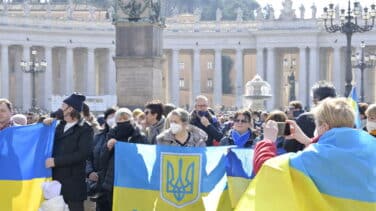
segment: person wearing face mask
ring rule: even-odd
[[[189,124],[189,116],[188,112],[181,108],[177,108],[172,111],[168,114],[167,120],[169,127],[163,132],[157,136],[157,144],[166,145],[178,146],[187,147],[201,147],[205,146],[205,142],[207,138],[206,133],[202,130],[194,126]]]
[[[366,128],[368,132],[369,133],[375,137],[376,137],[376,104],[370,104],[368,108],[365,113],[367,117]]]
[[[355,120],[355,114],[352,107],[346,98],[330,98],[324,100],[313,109],[318,136],[320,137],[316,143],[311,143],[297,125],[292,123],[291,136],[297,140],[309,146],[300,152],[287,154],[270,159],[276,155],[274,142],[277,136],[278,130],[276,122],[268,122],[264,130],[266,139],[256,144],[254,155],[254,171],[258,174],[244,194],[249,201],[240,199],[238,206],[239,210],[346,210],[354,210],[354,206],[359,210],[375,210],[376,204],[375,192],[376,188],[376,172],[374,166],[376,159],[376,139],[365,131],[353,128]]]
[[[238,110],[234,115],[233,125],[233,129],[230,130],[228,134],[223,137],[220,142],[220,145],[224,146],[227,145],[236,145],[237,147],[244,148],[249,148],[253,147],[255,136],[253,132],[251,130],[252,126],[251,117],[251,113],[247,110]]]
[[[110,205],[107,201],[103,196],[101,187],[105,173],[106,173],[107,165],[101,165],[100,159],[103,152],[102,150],[107,142],[107,134],[111,128],[109,122],[113,128],[115,122],[114,118],[116,110],[113,108],[108,108],[104,113],[104,122],[103,129],[98,132],[94,137],[93,144],[93,150],[86,163],[86,171],[88,187],[88,194],[90,197],[91,201],[96,202],[96,206],[98,210],[108,210]],[[111,120],[111,119],[113,119],[113,125]]]
[[[62,185],[62,194],[71,211],[84,211],[84,202],[87,198],[87,185],[85,181],[86,176],[85,171],[86,161],[91,153],[92,152],[93,130],[89,123],[82,118],[81,113],[86,96],[76,93],[74,93],[64,100],[61,106],[61,109],[63,113],[63,120],[57,125],[54,137],[54,143],[52,157],[46,159],[45,164],[46,168],[52,168],[52,179],[59,181]],[[44,124],[51,124],[52,120],[50,119],[43,120]]]
[[[320,140],[325,133],[329,131],[335,131],[332,129],[340,128],[344,130],[350,130],[357,134],[365,131],[353,129],[355,115],[352,109],[351,111],[347,110],[352,108],[344,98],[328,98],[319,103],[318,106],[314,108],[313,112],[316,128],[314,133],[315,137],[310,139],[302,130],[295,121],[288,120],[286,121],[290,126],[291,134],[285,138],[288,139],[294,139],[306,146],[317,143],[320,143]],[[268,130],[264,131],[264,140],[259,142],[255,147],[254,168],[255,174],[259,170],[264,162],[269,159],[276,156],[276,151],[274,143],[277,137],[274,138],[274,123],[267,125]],[[364,136],[369,139],[374,139],[370,136]],[[358,136],[360,137],[365,135],[363,134]],[[354,139],[354,137],[350,136],[348,137]]]
[[[205,96],[201,95],[200,95],[196,97],[195,102],[195,109],[190,115],[190,124],[195,126],[201,129],[206,132],[207,136],[208,136],[206,144],[208,146],[213,146],[215,140],[219,142],[222,139],[223,135],[221,131],[219,123],[214,114],[214,113],[210,112],[208,105],[208,100]]]
[[[105,166],[108,167],[104,169],[105,173],[103,176],[101,187],[103,192],[104,197],[108,200],[105,202],[109,204],[109,208],[104,210],[111,210],[112,206],[113,187],[114,181],[114,146],[117,141],[132,143],[138,143],[147,144],[147,138],[140,130],[136,125],[134,121],[132,112],[127,108],[121,108],[116,111],[115,116],[116,125],[110,129],[106,137],[107,141],[106,145],[103,149],[101,156],[101,166]]]

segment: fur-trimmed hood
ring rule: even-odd
[[[190,137],[188,141],[184,146],[195,147],[202,146],[206,146],[207,135],[204,131],[197,127],[192,125],[188,125],[187,129],[188,133],[189,131]],[[174,135],[171,131],[171,129],[167,129],[157,136],[157,144],[169,145],[178,146],[182,146],[175,139]]]

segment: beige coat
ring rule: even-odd
[[[187,129],[190,135],[190,137],[186,144],[183,146],[192,147],[202,147],[206,146],[207,134],[202,130],[192,125],[189,125]],[[176,146],[181,146],[176,140],[170,129],[168,129],[163,132],[157,136],[157,144],[167,145]]]

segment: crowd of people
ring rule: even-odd
[[[336,91],[333,85],[327,82],[320,81],[312,87],[313,100],[315,107],[312,112],[304,111],[302,104],[298,101],[290,102],[286,110],[262,111],[253,111],[249,109],[240,109],[232,112],[218,113],[211,109],[208,98],[202,95],[196,97],[193,111],[188,111],[170,104],[164,104],[157,99],[146,103],[143,109],[139,108],[132,110],[125,108],[109,108],[102,114],[95,116],[90,112],[90,108],[84,103],[85,96],[75,93],[64,100],[60,109],[47,116],[36,117],[36,115],[13,114],[11,102],[5,99],[0,99],[0,130],[13,126],[32,124],[39,122],[50,124],[56,119],[58,123],[56,129],[52,157],[45,161],[46,168],[51,168],[53,173],[53,179],[61,183],[61,194],[71,211],[84,211],[84,200],[95,202],[97,211],[105,211],[112,210],[112,199],[114,175],[114,148],[117,141],[146,144],[158,144],[185,147],[195,147],[232,145],[243,148],[255,148],[255,153],[253,163],[255,175],[259,171],[262,165],[269,159],[288,152],[296,152],[304,150],[306,146],[319,142],[322,135],[332,129],[341,127],[354,128],[354,112],[345,99],[336,97]],[[360,133],[369,133],[369,136],[364,136],[372,141],[376,141],[376,104],[359,103],[359,111],[363,125],[363,129],[353,129]]]

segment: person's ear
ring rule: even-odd
[[[323,123],[322,126],[325,131],[326,131],[330,130],[330,126],[326,123]]]

